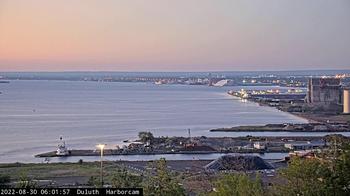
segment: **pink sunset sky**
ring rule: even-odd
[[[0,0],[0,71],[203,71],[282,70],[305,69],[350,69],[350,0],[186,0],[59,0],[55,1],[41,0]]]

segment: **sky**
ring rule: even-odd
[[[244,71],[277,70],[350,69],[350,0],[344,0],[56,0],[0,0],[0,71]]]

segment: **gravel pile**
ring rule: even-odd
[[[205,169],[210,170],[230,170],[243,171],[256,170],[273,169],[273,167],[268,162],[264,161],[261,157],[257,156],[249,155],[224,155],[205,166]]]

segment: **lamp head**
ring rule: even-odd
[[[98,144],[96,147],[102,150],[103,150],[106,145],[107,144]]]

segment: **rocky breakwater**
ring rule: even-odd
[[[347,123],[316,123],[294,124],[290,124],[286,123],[284,124],[268,124],[260,126],[256,126],[252,125],[248,126],[240,126],[225,128],[220,128],[212,129],[209,131],[214,132],[286,132],[284,131],[291,132],[350,132],[350,125]]]

